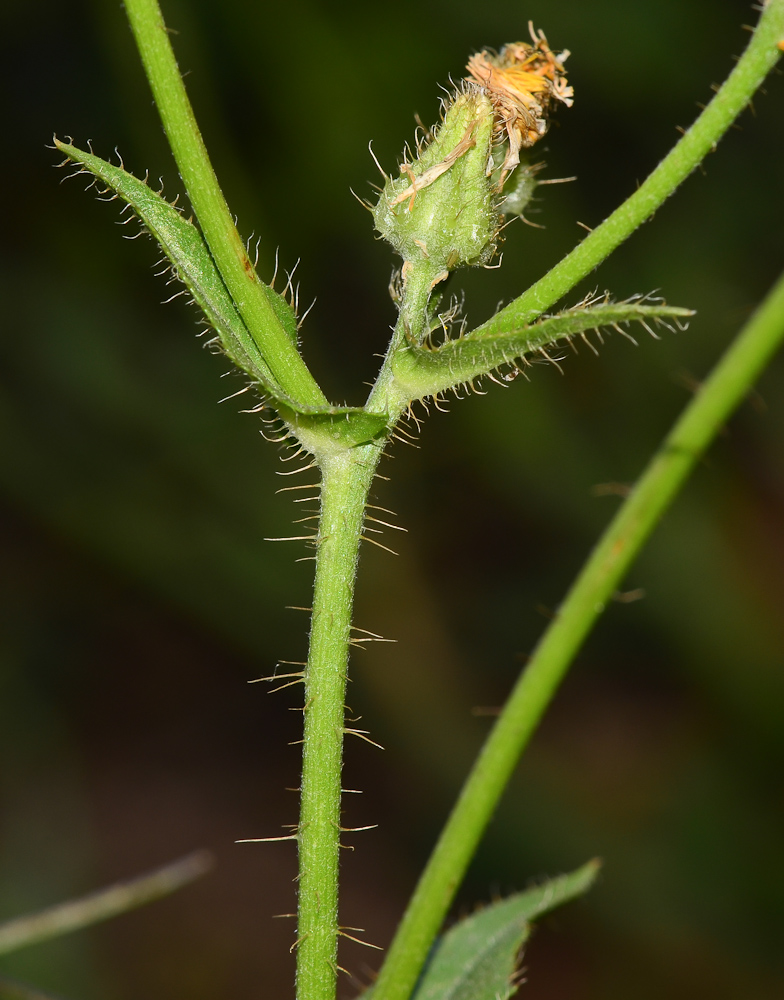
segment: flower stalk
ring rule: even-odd
[[[300,817],[297,833],[299,865],[297,948],[297,996],[303,1000],[333,1000],[338,967],[338,875],[341,829],[341,783],[343,740],[346,733],[345,700],[357,561],[368,494],[381,450],[371,445],[347,450],[321,462],[321,512],[318,529],[316,567],[309,652],[305,675],[303,752]]]

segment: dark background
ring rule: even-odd
[[[0,15],[4,108],[0,473],[2,616],[0,918],[41,907],[206,846],[216,852],[217,868],[198,885],[107,925],[3,958],[0,969],[73,1000],[291,998],[293,921],[270,917],[294,909],[295,854],[290,844],[234,846],[235,838],[276,835],[296,818],[299,737],[298,688],[273,696],[245,681],[305,652],[305,615],[283,606],[309,604],[311,564],[299,544],[271,544],[264,537],[292,534],[292,494],[279,494],[279,455],[235,401],[215,405],[240,385],[195,339],[195,315],[152,276],[153,245],[121,240],[117,205],[102,205],[54,170],[53,131],[108,157],[117,146],[129,170],[163,177],[169,197],[180,189],[119,3],[5,1]],[[782,827],[784,820],[784,363],[779,356],[698,469],[623,585],[645,599],[612,605],[580,656],[516,776],[460,893],[457,911],[601,855],[606,867],[596,890],[540,927],[527,954],[528,998],[774,998],[784,995]],[[374,502],[395,510],[410,534],[384,538],[400,555],[363,550],[356,623],[398,641],[354,655],[349,703],[386,752],[356,741],[347,747],[346,786],[365,790],[346,803],[346,825],[381,824],[344,855],[343,920],[385,945],[465,771],[491,721],[473,709],[499,705],[582,559],[620,502],[595,486],[633,480],[700,380],[780,272],[784,258],[784,85],[775,75],[716,153],[621,251],[568,298],[609,287],[618,298],[659,288],[669,301],[699,311],[686,333],[608,339],[598,358],[584,348],[559,371],[542,363],[508,389],[469,399],[428,420],[418,449],[394,445]],[[393,259],[348,189],[367,197],[377,177],[367,143],[390,172],[419,115],[435,122],[440,86],[459,76],[470,51],[524,37],[530,16],[557,49],[569,47],[575,108],[561,113],[541,149],[549,178],[578,174],[578,182],[542,189],[538,229],[509,227],[502,270],[469,272],[459,279],[474,324],[522,290],[575,244],[645,178],[730,69],[756,15],[746,0],[550,0],[385,4],[169,0],[163,8],[213,160],[243,234],[260,236],[260,274],[299,263],[302,302],[319,299],[304,328],[304,354],[332,398],[360,404],[395,315],[386,289]],[[348,946],[342,961],[365,983],[378,953]]]

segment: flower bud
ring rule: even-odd
[[[430,142],[422,148],[414,162],[401,164],[401,177],[388,179],[374,211],[375,226],[409,265],[428,262],[435,279],[460,266],[485,263],[493,256],[499,220],[494,203],[495,192],[488,176],[488,167],[492,167],[491,147],[494,129],[494,112],[491,100],[477,87],[470,87],[447,106],[443,121]]]
[[[520,165],[520,151],[534,145],[547,131],[551,109],[557,102],[571,107],[573,90],[567,83],[563,64],[569,53],[553,54],[544,35],[529,23],[532,44],[525,42],[510,43],[497,54],[484,50],[471,56],[467,66],[469,74],[456,96],[446,105],[443,121],[427,144],[419,146],[414,163],[402,162],[399,178],[388,178],[373,213],[376,228],[404,258],[403,277],[416,268],[433,286],[460,265],[487,264],[495,253],[502,213],[521,214],[534,192],[538,165],[527,165],[520,170],[519,181],[503,192],[508,176]]]

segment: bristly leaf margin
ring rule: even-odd
[[[613,329],[629,337],[624,327],[637,322],[654,335],[650,325],[663,325],[671,330],[670,321],[682,329],[694,311],[661,303],[648,304],[643,296],[623,303],[613,303],[604,295],[600,305],[585,302],[512,331],[494,332],[491,321],[477,330],[431,348],[410,343],[401,346],[393,361],[393,370],[397,384],[413,399],[421,399],[464,386],[507,365],[515,368],[525,361],[526,355],[537,353],[552,361],[546,351],[549,346],[579,335],[585,340],[587,332]]]
[[[593,860],[569,874],[551,879],[536,887],[496,902],[456,924],[436,942],[411,1000],[508,1000],[516,991],[516,979],[521,951],[531,931],[531,921],[589,890],[597,878],[601,862]],[[373,1000],[373,986],[361,995],[360,1000]]]
[[[154,239],[158,242],[172,266],[174,273],[188,289],[217,336],[213,341],[257,386],[307,448],[327,448],[361,444],[385,434],[388,422],[385,414],[371,414],[362,408],[346,407],[310,407],[297,402],[282,390],[265,360],[260,347],[244,323],[231,298],[196,225],[146,183],[122,168],[55,138],[56,148],[129,204]],[[297,318],[291,305],[270,286],[262,283],[266,295],[281,326],[296,346]]]

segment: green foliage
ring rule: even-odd
[[[599,305],[582,304],[553,316],[546,316],[514,332],[496,333],[486,327],[429,349],[410,344],[395,357],[393,367],[397,381],[405,386],[412,399],[421,398],[468,383],[504,366],[511,366],[512,375],[518,374],[516,364],[520,358],[524,364],[526,356],[539,352],[549,361],[547,348],[552,344],[592,331],[600,337],[602,328],[608,327],[630,336],[622,327],[637,322],[655,336],[648,323],[669,327],[667,321],[684,320],[693,314],[691,310],[663,305],[647,304],[643,301],[628,303],[611,303],[606,296]]]
[[[592,861],[570,874],[545,881],[542,885],[499,901],[464,919],[448,930],[435,944],[410,1000],[508,1000],[517,990],[516,978],[522,949],[530,934],[532,921],[586,892],[593,885],[599,870],[598,862]],[[372,987],[362,994],[362,1000],[371,1000],[375,992]]]
[[[262,343],[246,326],[231,297],[196,226],[144,182],[94,155],[55,139],[56,147],[72,161],[80,164],[130,206],[166,255],[172,266],[174,278],[183,282],[216,335],[214,342],[242,370],[270,401],[290,427],[315,449],[323,442],[325,447],[353,445],[371,440],[385,431],[387,421],[383,415],[369,413],[359,408],[302,406],[285,393],[265,360]],[[297,347],[298,320],[291,304],[271,287],[263,285],[264,292],[280,325],[293,347]]]
[[[225,354],[261,388],[276,399],[286,399],[264,359],[260,346],[248,330],[236,309],[203,239],[195,225],[144,181],[92,154],[55,139],[55,145],[69,160],[81,165],[84,170],[105,184],[107,190],[113,191],[131,207],[153,239],[157,241],[173,268],[173,277],[183,282],[204,314],[205,319],[216,334],[216,340]],[[297,341],[297,317],[291,305],[266,285],[265,290],[275,314],[293,346]]]
[[[303,683],[304,740],[300,822],[292,834],[300,855],[297,988],[299,1000],[333,1000],[338,966],[338,857],[340,848],[342,743],[344,734],[367,735],[347,725],[345,702],[356,568],[371,483],[384,448],[409,405],[494,374],[514,375],[530,353],[547,354],[550,345],[608,327],[678,323],[692,313],[643,298],[615,304],[608,296],[550,315],[546,312],[654,212],[719,140],[776,60],[784,25],[784,0],[770,1],[746,54],[706,111],[640,189],[556,267],[483,325],[468,333],[454,327],[455,312],[440,313],[440,286],[458,266],[489,263],[496,249],[502,184],[518,163],[518,150],[543,134],[546,107],[525,91],[521,110],[504,90],[471,82],[446,106],[443,124],[417,149],[417,158],[385,185],[374,212],[375,224],[405,261],[395,288],[399,321],[365,407],[331,406],[300,355],[298,320],[288,301],[258,279],[226,205],[193,116],[156,0],[127,0],[127,9],[155,97],[200,228],[123,169],[61,142],[58,147],[133,207],[216,332],[217,342],[265,397],[265,403],[321,472],[320,509],[315,533],[316,567],[308,662],[295,678]],[[595,865],[482,911],[445,935],[421,973],[428,951],[517,760],[589,628],[691,467],[782,336],[778,288],[681,422],[596,551],[531,660],[491,734],[416,891],[372,994],[373,1000],[504,1000],[511,995],[515,960],[532,917],[588,888],[595,874]],[[523,212],[532,195],[532,169],[524,165],[507,198],[510,212]],[[543,36],[533,36],[540,53],[550,54]]]

